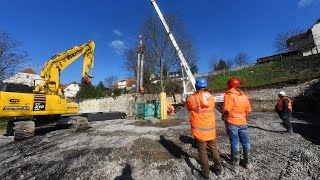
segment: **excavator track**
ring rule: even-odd
[[[59,127],[69,127],[74,131],[78,131],[87,129],[91,127],[89,124],[88,118],[83,116],[66,116],[68,117],[63,117],[61,118],[56,122],[56,126]]]
[[[19,122],[14,122],[14,140],[17,141],[28,139],[32,137],[34,137],[35,129],[35,123],[32,121],[17,121]]]
[[[79,116],[70,116],[72,117],[68,117],[74,121],[73,127],[72,125],[73,130],[77,131],[84,130],[90,128],[89,121],[88,123],[88,119],[87,117]]]

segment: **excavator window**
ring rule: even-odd
[[[33,93],[33,88],[27,85],[22,84],[6,83],[1,83],[0,86],[0,91],[8,92],[12,92],[27,93]]]

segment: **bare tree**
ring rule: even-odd
[[[144,61],[144,81],[145,87],[148,92],[153,91],[158,91],[159,89],[154,87],[154,85],[146,85],[151,82],[152,76],[156,79],[160,80],[158,84],[163,92],[167,84],[171,80],[169,77],[169,72],[174,72],[181,71],[180,61],[178,56],[160,20],[157,16],[150,16],[144,23],[141,28],[141,33],[143,36],[143,42],[146,46],[145,56]],[[190,40],[186,34],[185,34],[181,25],[177,23],[175,15],[170,15],[166,17],[168,25],[173,33],[176,40],[187,61],[189,65],[195,66],[196,62],[196,53],[194,48]],[[131,46],[125,53],[127,59],[125,63],[125,67],[128,71],[133,72],[132,74],[136,75],[137,52],[136,52],[137,46]],[[196,70],[198,68],[192,67]]]
[[[212,55],[209,59],[209,64],[211,72],[214,72],[216,69],[215,68],[217,64],[218,64],[220,59],[219,58],[218,56],[214,55]]]
[[[111,88],[113,87],[115,82],[116,82],[118,78],[116,76],[112,75],[109,76],[104,79],[106,80],[104,80],[108,87]]]
[[[234,60],[231,58],[230,58],[226,60],[226,63],[229,70],[234,64]]]
[[[17,70],[21,68],[26,64],[27,64],[27,59],[28,55],[27,52],[23,51],[19,49],[22,45],[21,42],[18,41],[9,36],[9,34],[5,32],[0,32],[0,80],[3,80],[9,76],[13,75]]]
[[[301,34],[305,31],[304,30],[300,28],[294,28],[296,29],[292,29],[286,32],[282,32],[277,34],[273,42],[273,47],[275,48],[275,52],[278,53],[284,53],[290,51],[288,43],[287,45],[287,40],[291,37]]]
[[[248,54],[246,53],[245,53],[241,52],[243,53],[239,53],[234,57],[234,61],[237,65],[241,66],[247,64],[248,64],[248,63],[250,60],[250,58]]]

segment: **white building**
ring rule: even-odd
[[[320,19],[318,19],[307,31],[307,32],[294,36],[290,37],[287,41],[287,45],[289,46],[290,51],[301,50],[303,56],[307,56],[320,53]]]
[[[320,53],[320,19],[318,19],[316,23],[312,26],[311,30],[313,35],[314,42],[316,46],[312,51],[315,52]]]
[[[117,88],[122,89],[132,90],[131,89],[136,87],[136,79],[134,78],[128,78],[130,79],[122,80],[121,80],[115,83],[115,85],[113,85]]]
[[[35,86],[39,84],[40,84],[41,80],[40,74],[39,76],[33,69],[29,68],[28,68],[4,80],[2,81],[5,83],[9,83],[22,84],[30,86]]]
[[[60,86],[63,90],[64,92],[64,96],[67,98],[71,98],[75,97],[77,93],[80,89],[80,87],[78,83],[74,81],[68,84],[60,84]]]

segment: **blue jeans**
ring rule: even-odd
[[[231,145],[231,151],[234,153],[238,153],[239,151],[239,138],[244,150],[245,151],[250,150],[250,144],[249,140],[247,136],[248,126],[246,125],[242,125],[240,126],[231,124],[226,122],[225,125],[227,134],[228,134]]]

